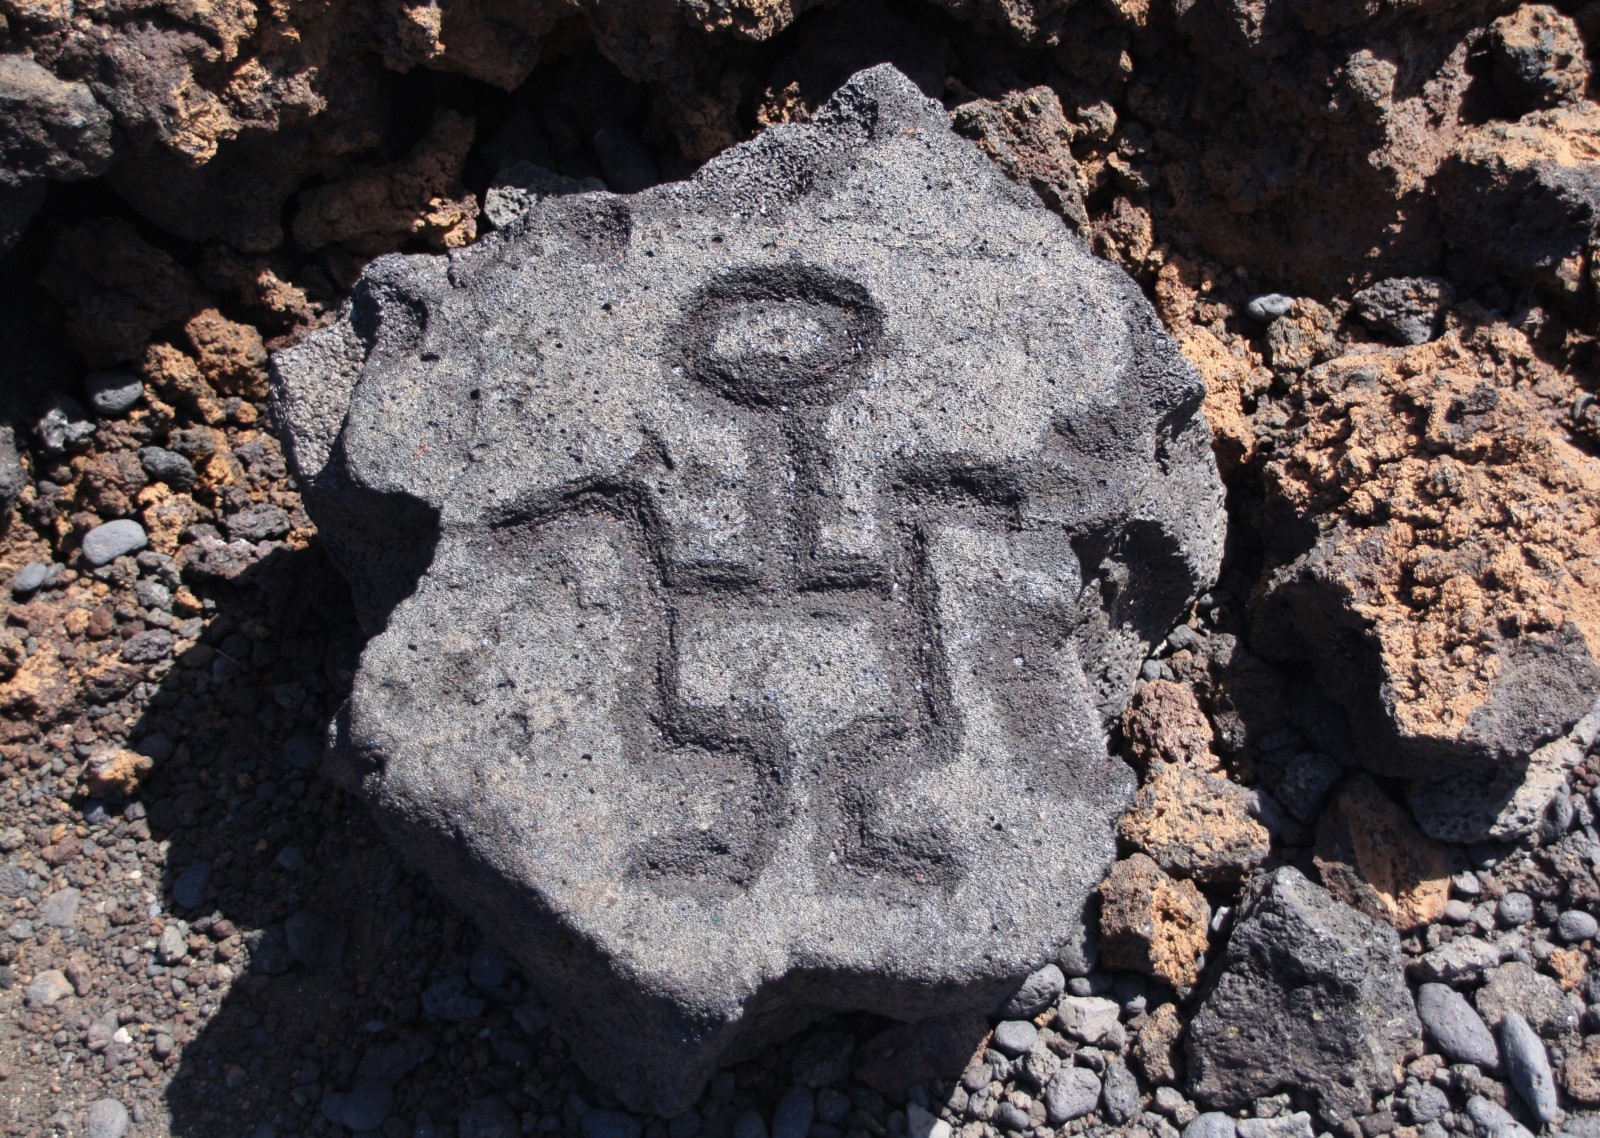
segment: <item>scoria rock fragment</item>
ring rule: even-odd
[[[1420,1024],[1401,970],[1399,937],[1395,930],[1342,904],[1291,866],[1259,878],[1247,891],[1219,967],[1188,1030],[1186,1044],[1191,1094],[1204,1105],[1231,1109],[1288,1088],[1314,1095],[1323,1118],[1334,1123],[1370,1111],[1374,1095],[1393,1089],[1402,1063],[1421,1051]]]
[[[856,76],[808,125],[778,127],[716,159],[690,180],[623,197],[596,193],[541,200],[509,230],[446,256],[383,257],[368,269],[343,320],[274,360],[276,396],[310,512],[352,585],[373,636],[334,734],[336,769],[369,801],[397,844],[525,966],[585,1066],[631,1104],[681,1111],[717,1065],[836,1008],[862,1008],[903,1019],[987,1012],[1043,962],[1083,937],[1083,904],[1114,856],[1113,827],[1133,780],[1105,743],[1146,654],[1218,564],[1221,499],[1197,382],[1130,279],[1090,255],[1034,197],[1010,185],[900,73],[882,67]]]

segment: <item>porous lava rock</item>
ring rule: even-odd
[[[1600,469],[1560,421],[1576,395],[1574,379],[1541,360],[1521,332],[1498,326],[1454,332],[1416,348],[1352,352],[1313,369],[1300,387],[1304,402],[1284,454],[1266,465],[1267,480],[1280,501],[1309,518],[1309,550],[1273,575],[1254,621],[1254,645],[1269,656],[1309,658],[1326,689],[1345,706],[1373,773],[1428,778],[1527,766],[1531,753],[1568,732],[1591,709],[1600,681],[1595,655],[1600,628]]]
[[[1237,922],[1185,1038],[1191,1092],[1198,1102],[1230,1110],[1283,1090],[1304,1091],[1315,1098],[1323,1118],[1332,1124],[1370,1112],[1374,1096],[1395,1088],[1402,1064],[1422,1051],[1421,1028],[1402,970],[1399,937],[1394,929],[1344,905],[1293,867],[1282,867],[1253,881],[1240,904]]]
[[[1034,196],[1010,184],[901,74],[885,66],[858,75],[806,125],[775,127],[680,182],[626,197],[595,193],[548,199],[470,249],[374,261],[340,321],[274,358],[275,399],[307,505],[374,633],[333,734],[335,772],[369,801],[397,844],[523,964],[586,1068],[629,1102],[672,1114],[690,1104],[715,1066],[836,1008],[861,1008],[907,1020],[988,1011],[1040,964],[1082,939],[1084,903],[1114,856],[1114,824],[1134,781],[1106,747],[1144,658],[1218,566],[1222,503],[1197,381],[1131,280],[1087,251]]]

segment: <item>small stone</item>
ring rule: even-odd
[[[492,1096],[474,1101],[457,1118],[457,1138],[517,1138],[521,1133],[520,1121],[515,1111],[504,1101],[497,1097]],[[616,1136],[612,1138],[639,1138],[639,1132],[636,1128],[632,1133]]]
[[[1314,1130],[1310,1116],[1307,1112],[1284,1113],[1270,1118],[1259,1117],[1241,1120],[1236,1124],[1237,1138],[1313,1138]]]
[[[44,562],[32,562],[23,566],[13,578],[11,589],[13,596],[20,599],[28,596],[42,588],[49,577],[51,566]]]
[[[1140,1092],[1137,1079],[1120,1059],[1113,1058],[1107,1065],[1103,1083],[1102,1102],[1107,1118],[1116,1125],[1126,1124],[1140,1113]]]
[[[118,557],[133,553],[147,546],[148,540],[145,530],[137,521],[124,518],[104,523],[89,530],[82,540],[81,551],[86,562],[94,568],[108,564]]]
[[[1178,1078],[1178,1062],[1184,1023],[1174,1003],[1164,1003],[1149,1014],[1137,1033],[1132,1050],[1132,1059],[1150,1082],[1157,1083],[1175,1083]]]
[[[1294,298],[1279,293],[1268,293],[1253,297],[1246,303],[1246,312],[1251,318],[1263,323],[1269,322],[1290,312],[1294,304]]]
[[[1162,1085],[1156,1088],[1153,1097],[1152,1104],[1154,1108],[1163,1114],[1170,1116],[1177,1114],[1188,1103],[1182,1093],[1174,1087]]]
[[[70,887],[53,892],[42,899],[37,912],[38,919],[48,926],[65,929],[73,927],[76,923],[81,900],[81,891]]]
[[[1182,764],[1160,763],[1151,767],[1148,779],[1136,794],[1132,808],[1119,822],[1119,833],[1129,845],[1150,855],[1167,873],[1208,884],[1242,880],[1262,862],[1271,846],[1268,830],[1250,814],[1248,791],[1227,778]]]
[[[1456,925],[1465,924],[1471,920],[1472,914],[1472,908],[1469,903],[1459,898],[1453,898],[1445,904],[1440,918],[1446,923]]]
[[[1499,1070],[1499,1052],[1489,1028],[1464,995],[1443,983],[1424,983],[1417,992],[1416,1006],[1418,1016],[1426,1032],[1440,1052],[1453,1062],[1469,1063],[1490,1071]]]
[[[1541,1122],[1548,1123],[1554,1120],[1559,1110],[1553,1077],[1544,1045],[1525,1019],[1515,1011],[1506,1013],[1500,1029],[1501,1044],[1508,1078],[1519,1095]]]
[[[87,1138],[122,1138],[127,1132],[131,1121],[128,1109],[119,1101],[107,1097],[91,1103],[86,1115],[86,1130]]]
[[[996,1013],[1003,1018],[1030,1018],[1042,1011],[1059,998],[1065,989],[1066,979],[1060,967],[1053,963],[1048,963],[1030,975],[1006,1001]]]
[[[1084,1067],[1071,1066],[1062,1068],[1046,1087],[1044,1097],[1049,1125],[1058,1126],[1091,1113],[1098,1104],[1102,1090],[1100,1078],[1092,1071]]]
[[[1235,1120],[1229,1115],[1219,1112],[1205,1112],[1196,1116],[1182,1131],[1182,1138],[1236,1138],[1237,1130]]]
[[[771,1138],[806,1138],[813,1121],[815,1109],[815,1098],[811,1088],[799,1085],[791,1085],[781,1096],[773,1113]],[[926,1134],[918,1136],[914,1131],[910,1138],[927,1138]]]
[[[822,1031],[809,1036],[799,1045],[792,1063],[793,1077],[797,1083],[814,1089],[831,1086],[842,1081],[848,1076],[856,1045],[856,1039],[848,1033],[833,1031]],[[825,1119],[831,1123],[839,1119]]]
[[[1205,998],[1188,1025],[1186,1045],[1190,1096],[1208,1107],[1233,1109],[1287,1087],[1297,1087],[1325,1119],[1336,1121],[1372,1112],[1373,1099],[1396,1088],[1402,1062],[1421,1051],[1421,1027],[1403,976],[1400,937],[1392,927],[1344,905],[1293,867],[1285,866],[1251,882],[1238,906],[1238,918]]]
[[[39,972],[29,984],[24,995],[24,1001],[27,1007],[32,1008],[50,1007],[73,993],[73,987],[61,970],[52,969]]]
[[[1532,1134],[1523,1126],[1504,1108],[1482,1096],[1474,1096],[1467,1101],[1466,1114],[1487,1138],[1533,1138]]]
[[[1416,978],[1424,982],[1437,981],[1449,983],[1473,978],[1501,963],[1502,955],[1498,947],[1479,937],[1458,937],[1425,954],[1411,965],[1410,970]]]
[[[1344,768],[1328,755],[1311,752],[1297,754],[1287,765],[1283,778],[1274,792],[1274,797],[1295,820],[1310,826],[1316,821],[1333,789],[1344,775]]]
[[[952,1129],[949,1123],[939,1118],[926,1109],[914,1103],[908,1103],[906,1110],[906,1128],[907,1138],[952,1138]],[[780,1138],[778,1127],[778,1115],[775,1113],[772,1138]],[[780,1100],[779,1110],[781,1113],[782,1105]],[[804,1138],[804,1131],[799,1137]]]
[[[354,1131],[361,1132],[376,1130],[388,1119],[393,1106],[394,1090],[390,1084],[379,1082],[366,1082],[358,1085],[343,1097],[342,1124]]]
[[[1600,925],[1590,913],[1580,910],[1567,910],[1558,917],[1555,927],[1556,936],[1565,943],[1571,944],[1593,939],[1600,930]]]
[[[1062,998],[1056,1012],[1056,1021],[1061,1030],[1072,1039],[1091,1045],[1098,1045],[1119,1022],[1120,1007],[1115,1001],[1101,997],[1066,996]]]
[[[144,447],[139,450],[140,464],[146,475],[153,480],[164,483],[180,490],[192,488],[197,479],[197,473],[190,459],[174,451],[158,447]]]
[[[1535,109],[1552,107],[1581,99],[1590,79],[1590,66],[1586,56],[1583,34],[1573,18],[1546,4],[1527,4],[1491,23],[1487,37],[1496,88],[1511,108],[1513,119]]]
[[[754,1110],[745,1110],[736,1117],[732,1131],[732,1138],[768,1138],[768,1131],[765,1123],[760,1113]]]
[[[477,948],[470,959],[468,972],[469,980],[473,987],[486,991],[503,987],[510,980],[511,970],[502,954],[490,944],[484,944]]]
[[[1038,1029],[1032,1022],[1025,1020],[1006,1020],[997,1025],[993,1034],[993,1043],[996,1049],[1009,1056],[1017,1056],[1026,1053],[1038,1038]]]
[[[1408,1087],[1402,1099],[1408,1116],[1413,1124],[1423,1124],[1437,1120],[1450,1110],[1450,1100],[1442,1089],[1430,1083],[1418,1083]]]
[[[433,984],[422,992],[421,1001],[423,1013],[430,1018],[458,1022],[479,1017],[485,1012],[486,1002],[469,991],[469,982],[465,976],[449,976]]]
[[[1506,894],[1496,903],[1496,922],[1503,928],[1513,928],[1529,923],[1534,918],[1534,903],[1531,897],[1525,893],[1513,891]]]
[[[167,1059],[176,1050],[176,1043],[174,1037],[167,1033],[158,1033],[152,1044],[152,1054],[158,1061]]]
[[[1481,896],[1483,889],[1480,880],[1476,874],[1470,871],[1464,871],[1453,876],[1451,880],[1452,891],[1458,896],[1469,900],[1474,900]]]
[[[853,1107],[853,1103],[847,1095],[831,1087],[826,1086],[816,1092],[816,1116],[822,1123],[831,1125],[838,1124]]]
[[[1157,679],[1140,685],[1122,719],[1124,751],[1139,769],[1150,769],[1158,762],[1188,765],[1201,770],[1215,770],[1219,762],[1212,750],[1214,731],[1190,685]]]
[[[85,380],[86,395],[90,406],[97,414],[108,416],[119,415],[131,409],[143,395],[144,389],[142,381],[136,376],[127,372],[102,371],[91,373]]]
[[[1426,343],[1438,334],[1442,314],[1454,301],[1454,290],[1448,281],[1438,277],[1387,278],[1355,293],[1352,299],[1357,315],[1370,326],[1389,333],[1402,344],[1414,345]]]
[[[1541,1033],[1554,1036],[1576,1030],[1582,1010],[1581,1000],[1562,991],[1558,981],[1535,970],[1531,965],[1520,960],[1511,960],[1494,969],[1474,997],[1476,1008],[1491,1027],[1497,1028],[1508,1013],[1518,1014]]]
[[[257,542],[279,538],[288,533],[291,527],[291,521],[287,512],[279,506],[259,502],[230,515],[223,521],[230,539]]]
[[[188,953],[187,938],[187,930],[180,921],[170,921],[163,929],[156,948],[156,958],[159,963],[170,966],[179,963]]]
[[[133,794],[154,766],[154,760],[145,755],[121,747],[100,747],[92,751],[84,767],[82,778],[85,788],[91,795],[108,795],[125,796]]]
[[[1452,859],[1442,845],[1422,834],[1405,810],[1388,797],[1371,777],[1363,773],[1345,779],[1329,802],[1317,827],[1314,860],[1325,887],[1339,900],[1405,933],[1438,920],[1448,900]]]
[[[1142,972],[1174,986],[1189,986],[1198,982],[1211,911],[1204,897],[1192,881],[1172,879],[1147,855],[1138,853],[1116,863],[1101,886],[1101,953],[1108,966]]]
[[[177,905],[190,909],[199,909],[204,905],[211,876],[211,866],[209,862],[197,862],[185,868],[175,880],[172,889],[172,898]]]

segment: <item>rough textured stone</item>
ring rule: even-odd
[[[1148,855],[1136,854],[1116,864],[1101,886],[1101,951],[1104,964],[1147,974],[1173,985],[1191,985],[1198,981],[1207,944],[1210,907],[1193,882],[1171,878]]]
[[[1557,981],[1536,971],[1530,964],[1512,959],[1494,969],[1474,997],[1476,1008],[1490,1026],[1498,1029],[1507,1015],[1513,1012],[1520,1015],[1539,1032],[1550,1035],[1559,1035],[1576,1029],[1583,1005],[1576,997],[1563,992]]]
[[[1489,31],[1489,44],[1494,64],[1494,84],[1518,114],[1581,99],[1591,77],[1581,32],[1574,21],[1550,5],[1526,4],[1492,22]]]
[[[1591,1035],[1585,1038],[1581,1048],[1569,1054],[1560,1072],[1561,1083],[1567,1094],[1580,1103],[1591,1106],[1600,1104],[1600,1036]]]
[[[1438,332],[1443,311],[1454,301],[1454,289],[1447,280],[1437,277],[1388,278],[1355,293],[1353,297],[1356,311],[1364,322],[1391,334],[1404,344],[1420,344],[1431,340]]]
[[[1418,779],[1410,785],[1407,800],[1422,831],[1438,839],[1462,843],[1487,840],[1517,840],[1535,831],[1553,797],[1566,792],[1568,779],[1600,731],[1599,702],[1563,736],[1534,750],[1524,763],[1509,764],[1492,771],[1435,779]]]
[[[1133,808],[1119,823],[1119,833],[1131,846],[1148,854],[1167,872],[1206,883],[1238,881],[1259,865],[1269,851],[1270,837],[1266,828],[1249,814],[1249,792],[1229,779],[1179,764],[1162,763],[1152,766],[1148,779],[1135,796]]]
[[[1304,1090],[1315,1097],[1323,1117],[1333,1122],[1370,1111],[1374,1095],[1394,1089],[1402,1062],[1421,1051],[1420,1025],[1401,971],[1399,938],[1394,929],[1346,906],[1289,866],[1254,881],[1240,904],[1237,922],[1185,1038],[1191,1094],[1204,1105],[1230,1109],[1285,1089]]]
[[[1480,780],[1486,770],[1526,767],[1530,753],[1568,732],[1592,707],[1600,681],[1593,645],[1600,645],[1600,480],[1592,460],[1564,429],[1547,423],[1534,390],[1566,391],[1571,382],[1539,358],[1526,338],[1509,331],[1482,331],[1465,338],[1453,332],[1414,348],[1352,352],[1308,372],[1294,448],[1266,465],[1267,482],[1282,505],[1318,514],[1318,535],[1311,549],[1273,574],[1253,624],[1253,645],[1269,657],[1310,659],[1326,692],[1346,707],[1363,762],[1379,777]]]
[[[1405,932],[1438,920],[1449,897],[1452,862],[1444,847],[1423,835],[1408,815],[1365,774],[1350,778],[1337,792],[1317,829],[1315,863],[1324,884],[1336,898]]]
[[[1132,1060],[1152,1084],[1175,1084],[1181,1076],[1182,1049],[1180,1045],[1184,1029],[1184,1021],[1174,1003],[1164,1003],[1151,1012],[1135,1038],[1132,1049]]]
[[[1190,686],[1158,679],[1139,686],[1122,720],[1125,753],[1141,769],[1159,761],[1193,766],[1201,770],[1214,770],[1219,763],[1211,750],[1215,734]]]
[[[1198,407],[1202,390],[1130,280],[1094,258],[1037,201],[1005,180],[904,77],[886,67],[861,74],[807,125],[775,128],[679,182],[626,198],[592,194],[546,199],[513,230],[445,257],[384,257],[369,267],[343,320],[275,359],[276,396],[308,507],[376,631],[335,734],[335,770],[372,803],[393,837],[535,977],[583,1064],[632,1104],[676,1112],[717,1064],[830,1008],[861,1007],[900,1018],[987,1010],[1081,930],[1081,908],[1112,855],[1112,822],[1131,790],[1129,773],[1103,750],[1145,655],[1218,561],[1219,486]]]
[[[1066,979],[1059,966],[1052,962],[1033,972],[1005,1002],[996,1012],[1000,1017],[1008,1019],[1032,1017],[1045,1009],[1061,996],[1065,988]]]

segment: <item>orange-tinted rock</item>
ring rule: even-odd
[[[1574,1100],[1585,1105],[1600,1105],[1600,1036],[1590,1036],[1585,1039],[1581,1048],[1570,1053],[1560,1071],[1560,1076],[1563,1087]]]
[[[293,229],[296,242],[308,251],[337,242],[355,251],[377,254],[412,239],[422,239],[435,249],[456,248],[469,242],[476,236],[477,199],[460,184],[461,171],[474,136],[474,123],[453,111],[438,111],[429,129],[406,158],[397,163],[313,188],[301,195]]]
[[[1581,99],[1589,84],[1590,70],[1581,33],[1575,21],[1548,4],[1525,4],[1491,23],[1488,40],[1493,59],[1495,86],[1518,113]]]
[[[1138,1031],[1132,1047],[1132,1060],[1153,1084],[1173,1084],[1181,1078],[1183,1022],[1174,1003],[1164,1003],[1150,1013],[1145,1023]]]
[[[89,794],[131,795],[153,768],[153,761],[148,757],[123,748],[103,748],[90,755],[83,772],[83,783]]]
[[[1009,92],[997,100],[978,99],[955,108],[951,119],[957,131],[973,139],[1012,179],[1029,186],[1049,205],[1077,227],[1086,225],[1089,217],[1084,202],[1084,182],[1079,166],[1069,147],[1079,131],[1067,120],[1057,93],[1046,85],[1026,90]]]
[[[1255,645],[1269,655],[1310,657],[1325,688],[1345,705],[1368,756],[1388,775],[1441,775],[1465,765],[1518,762],[1590,711],[1600,679],[1593,655],[1600,644],[1600,464],[1558,425],[1575,395],[1574,378],[1541,361],[1524,335],[1499,324],[1414,347],[1349,354],[1311,371],[1300,386],[1303,404],[1290,450],[1265,468],[1272,494],[1300,515],[1319,514],[1320,537],[1310,552],[1275,575],[1255,622]]]
[[[1326,809],[1317,829],[1315,861],[1325,887],[1339,900],[1404,932],[1439,920],[1449,896],[1452,863],[1445,846],[1425,836],[1407,814],[1366,775],[1358,775],[1343,782]]]
[[[1156,680],[1141,685],[1136,691],[1122,720],[1125,753],[1140,769],[1156,762],[1181,763],[1203,770],[1215,769],[1218,761],[1212,752],[1213,730],[1190,686],[1163,680]]]
[[[1185,764],[1153,763],[1146,784],[1137,792],[1132,808],[1118,824],[1122,839],[1152,857],[1166,872],[1204,882],[1237,881],[1259,865],[1269,851],[1270,837],[1264,826],[1249,815],[1246,790],[1224,777],[1200,771]]]
[[[1198,981],[1207,944],[1207,928],[1210,918],[1210,907],[1193,882],[1171,878],[1147,855],[1138,853],[1115,864],[1099,890],[1102,902],[1101,923],[1101,960],[1109,967],[1138,971],[1175,986],[1190,986]]]
[[[261,334],[256,328],[230,320],[212,307],[193,316],[185,326],[185,331],[195,351],[200,372],[213,388],[225,394],[240,395],[253,400],[264,399],[267,393],[267,353]]]

